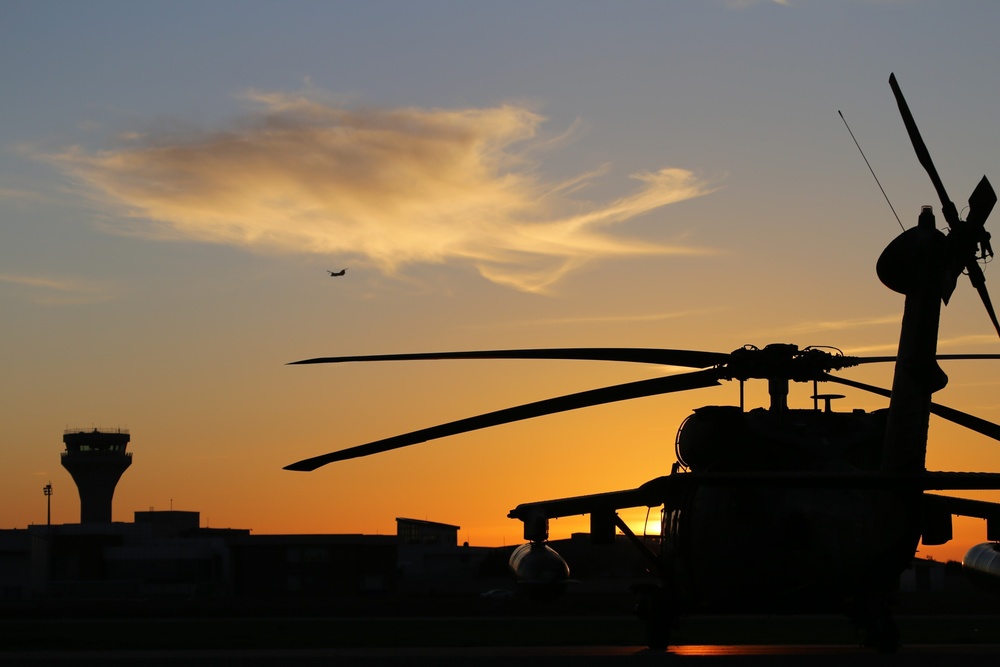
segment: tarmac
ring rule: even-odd
[[[612,660],[640,666],[658,664],[725,664],[731,666],[778,665],[800,665],[807,661],[811,667],[843,664],[902,665],[920,667],[924,665],[967,664],[1000,656],[1000,644],[978,645],[925,645],[902,648],[894,654],[882,654],[862,648],[837,645],[695,645],[675,647],[667,651],[652,651],[642,647],[475,647],[387,648],[298,650],[192,650],[0,651],[0,664],[7,666],[83,667],[113,665],[168,667],[261,667],[331,665],[359,665],[383,667],[432,665],[436,667],[467,666],[473,663],[477,667],[518,667],[609,664]]]

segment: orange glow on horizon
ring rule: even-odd
[[[1000,179],[1000,134],[994,130],[996,41],[975,3],[941,3],[903,17],[902,3],[790,3],[778,2],[644,3],[628,12],[563,12],[557,4],[537,3],[513,50],[509,37],[526,19],[497,3],[395,4],[409,32],[401,41],[378,3],[316,3],[304,12],[265,2],[235,23],[225,4],[132,3],[127,13],[110,4],[61,3],[57,22],[43,3],[21,3],[4,17],[6,47],[21,56],[5,64],[4,151],[0,151],[0,287],[4,422],[0,529],[43,524],[50,499],[53,524],[80,519],[78,491],[60,462],[62,428],[93,423],[130,428],[133,461],[115,490],[112,519],[125,522],[149,508],[200,511],[202,526],[252,529],[254,534],[391,534],[399,516],[459,525],[459,541],[482,547],[523,543],[522,524],[506,515],[521,503],[631,489],[671,471],[677,427],[699,406],[739,404],[740,382],[592,407],[449,437],[303,474],[282,469],[298,460],[505,408],[685,370],[652,365],[558,360],[451,361],[289,366],[291,361],[322,356],[524,348],[643,347],[723,352],[773,343],[838,347],[847,355],[894,355],[905,298],[878,283],[878,253],[936,197],[899,117],[886,78],[900,62],[914,66],[901,83],[962,216],[970,187],[987,172]],[[940,353],[993,352],[1000,347],[974,287],[962,276],[940,319]],[[926,464],[931,471],[1000,471],[999,443],[932,416]],[[941,362],[950,379],[933,401],[1000,424],[997,361]],[[856,109],[852,125],[892,186],[894,220],[833,109]],[[955,539],[940,547],[921,547],[916,556],[956,561],[986,534],[981,520],[955,518]],[[888,400],[843,385],[818,390],[843,394],[834,411],[885,409]],[[892,386],[891,363],[845,368],[838,376],[883,387]],[[659,532],[659,511],[636,508],[620,514],[637,535]],[[933,71],[921,71],[929,43],[966,41],[975,32],[977,49],[938,49]],[[553,540],[590,530],[586,516],[552,521]],[[767,382],[750,381],[745,386],[747,408],[768,404]],[[789,407],[811,407],[812,383],[791,383]],[[1000,290],[995,264],[985,272],[995,300]],[[1000,491],[953,494],[1000,502]],[[987,224],[1000,229],[1000,208]]]

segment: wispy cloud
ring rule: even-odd
[[[763,4],[775,4],[783,6],[791,6],[791,0],[725,0],[725,6],[731,9],[735,9],[739,10],[757,6]]]
[[[988,349],[996,344],[996,336],[987,334],[979,335],[978,334],[949,338],[939,339],[937,347],[939,353],[946,353],[957,348],[972,346]],[[849,353],[853,355],[887,355],[895,354],[898,348],[898,340],[894,339],[884,343],[858,347],[851,347]]]
[[[6,284],[20,289],[23,297],[32,302],[41,304],[54,305],[88,304],[107,300],[112,298],[112,291],[105,286],[95,283],[77,279],[55,278],[46,276],[0,273],[0,284]]]
[[[610,315],[603,315],[524,320],[512,321],[502,325],[509,328],[518,327],[529,327],[561,325],[600,324],[613,324],[657,322],[694,316],[716,311],[710,310],[692,310],[661,313]],[[497,324],[491,323],[489,328],[497,328]]]
[[[631,175],[637,184],[631,193],[601,204],[571,198],[605,172],[603,165],[563,182],[544,182],[531,155],[561,142],[538,137],[543,117],[515,105],[465,109],[347,108],[315,93],[292,94],[252,91],[247,95],[255,111],[224,129],[182,133],[122,133],[123,147],[91,153],[77,146],[45,157],[67,170],[99,197],[128,214],[118,230],[154,238],[181,238],[285,252],[333,254],[364,258],[389,275],[412,263],[468,262],[490,281],[538,293],[590,259],[641,254],[691,254],[712,252],[692,245],[655,243],[611,236],[606,229],[664,206],[710,192],[714,187],[688,170],[673,167]]]
[[[0,187],[0,201],[5,200],[37,201],[42,199],[41,195],[35,191],[20,189]]]
[[[804,322],[786,329],[786,333],[804,333],[849,330],[890,324],[900,325],[900,314],[864,318],[850,318],[839,320],[831,320]]]
[[[997,336],[993,334],[973,334],[949,338],[939,340],[939,348],[949,348],[967,346],[975,346],[989,350],[995,346],[997,342]]]
[[[837,320],[818,320],[802,322],[793,325],[763,330],[750,334],[750,338],[769,340],[790,336],[821,334],[832,332],[864,329],[872,327],[883,327],[887,325],[899,325],[900,318],[898,314],[862,318],[848,318]],[[873,353],[884,346],[879,345],[863,349],[851,348],[851,354]],[[897,333],[893,332],[889,337],[895,341]],[[892,351],[896,350],[893,342]]]

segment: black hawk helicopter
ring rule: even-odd
[[[671,472],[632,489],[520,504],[507,515],[523,522],[526,543],[513,552],[510,562],[523,590],[542,597],[564,591],[570,575],[566,562],[547,543],[550,519],[590,514],[592,540],[611,541],[619,530],[643,553],[660,584],[643,591],[637,609],[647,622],[650,646],[665,647],[677,615],[694,610],[843,611],[853,618],[869,645],[885,651],[896,649],[899,637],[889,609],[902,572],[911,565],[918,543],[941,545],[952,538],[952,514],[986,519],[988,540],[1000,542],[1000,504],[928,493],[943,490],[1000,489],[999,473],[927,471],[925,464],[929,416],[933,414],[1000,441],[1000,426],[930,400],[948,382],[938,360],[999,359],[1000,354],[938,355],[937,342],[941,303],[947,304],[961,273],[968,273],[999,335],[1000,329],[978,262],[993,255],[984,223],[998,199],[985,175],[971,194],[967,219],[962,220],[944,188],[893,74],[889,81],[912,143],[939,196],[948,232],[938,231],[930,206],[922,210],[917,225],[901,233],[884,251],[875,267],[882,283],[905,297],[897,356],[850,357],[835,349],[781,344],[741,348],[729,353],[668,349],[630,348],[527,349],[328,357],[291,362],[305,364],[400,360],[479,359],[562,359],[615,361],[685,367],[699,370],[581,392],[500,410],[372,442],[292,463],[287,470],[311,471],[329,463],[366,456],[456,434],[585,407],[718,385],[723,379],[741,382],[739,406],[707,406],[695,410],[680,426],[676,444],[677,461]],[[818,393],[818,382],[837,383],[890,398],[888,409],[834,413],[829,406],[835,395]],[[662,507],[659,545],[637,537],[618,514],[619,509]],[[891,391],[831,373],[863,364],[895,362]],[[965,560],[983,576],[1000,583],[1000,550],[992,541],[974,548]],[[747,411],[743,404],[743,382],[752,379],[767,380],[771,406]],[[813,409],[791,409],[787,401],[790,381],[814,383]]]

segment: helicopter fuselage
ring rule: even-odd
[[[884,491],[852,488],[795,488],[768,486],[703,486],[693,488],[663,516],[660,574],[681,608],[807,610],[844,610],[873,588],[893,588],[900,573],[872,567],[902,542],[897,532],[906,523],[894,521],[885,511],[893,503]],[[840,473],[873,472],[879,469],[887,410],[838,413],[818,410],[747,410],[731,406],[709,406],[695,411],[682,425],[677,438],[677,459],[686,469],[696,473]],[[890,580],[879,582],[871,580],[875,571]],[[891,561],[903,562],[902,554]]]

